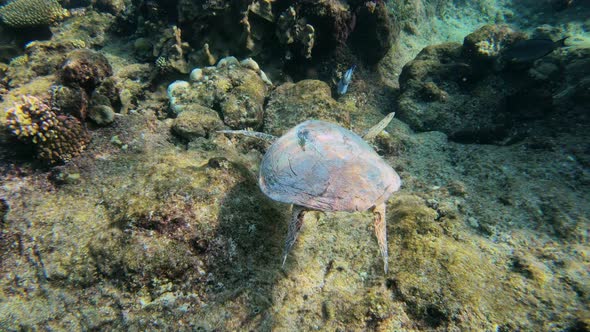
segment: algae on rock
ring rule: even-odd
[[[219,61],[216,67],[206,67],[201,70],[201,74],[193,82],[177,81],[168,86],[168,95],[172,114],[176,116],[185,110],[189,110],[194,108],[205,107],[217,110],[220,114],[225,124],[235,129],[260,128],[263,122],[264,112],[264,102],[269,90],[268,82],[263,79],[267,76],[257,67],[253,67],[245,63],[240,64],[234,57],[227,57]]]
[[[296,83],[285,83],[276,88],[271,94],[268,104],[265,111],[265,131],[274,135],[280,135],[286,130],[308,119],[314,119],[330,121],[339,124],[344,127],[350,127],[350,119],[351,113],[355,113],[356,109],[348,105],[339,103],[331,97],[331,91],[329,86],[324,82],[317,80],[303,80]]]

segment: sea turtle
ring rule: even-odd
[[[268,134],[241,130],[225,130],[221,133],[240,134],[256,137],[272,143],[263,157],[260,169],[258,183],[263,193],[275,200],[293,205],[283,256],[283,266],[301,228],[305,212],[310,210],[329,211],[345,211],[349,212],[371,210],[374,214],[374,228],[384,263],[385,273],[388,268],[388,256],[385,211],[385,203],[393,192],[397,191],[401,184],[400,177],[361,137],[351,131],[332,123],[316,120],[308,120],[292,128],[279,138]],[[395,113],[391,113],[364,135],[365,140],[371,140],[390,122]]]

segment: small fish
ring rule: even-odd
[[[353,73],[357,65],[353,65],[350,69],[347,70],[339,82],[337,87],[337,91],[339,95],[344,95],[347,91],[352,78]]]
[[[502,53],[502,58],[510,62],[517,63],[531,62],[547,55],[557,49],[566,46],[565,41],[568,37],[555,41],[548,39],[530,39],[518,42],[513,45],[506,48]]]

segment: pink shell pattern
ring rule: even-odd
[[[325,211],[364,211],[387,200],[392,194],[400,188],[401,182],[399,175],[359,136],[352,132],[335,124],[316,120],[308,120],[291,129],[271,145],[263,158],[260,169],[259,186],[266,195],[277,201],[300,205],[311,209]]]

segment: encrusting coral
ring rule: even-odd
[[[48,25],[69,16],[69,12],[61,6],[57,0],[15,0],[0,8],[0,17],[3,22],[10,27],[17,28],[37,26]]]
[[[26,143],[32,143],[36,148],[38,158],[52,164],[69,161],[80,153],[86,146],[89,140],[89,135],[80,121],[76,118],[72,116],[57,114],[43,101],[33,96],[22,96],[22,103],[15,103],[14,107],[7,110],[6,117],[7,126],[11,133],[16,136],[20,140]]]

